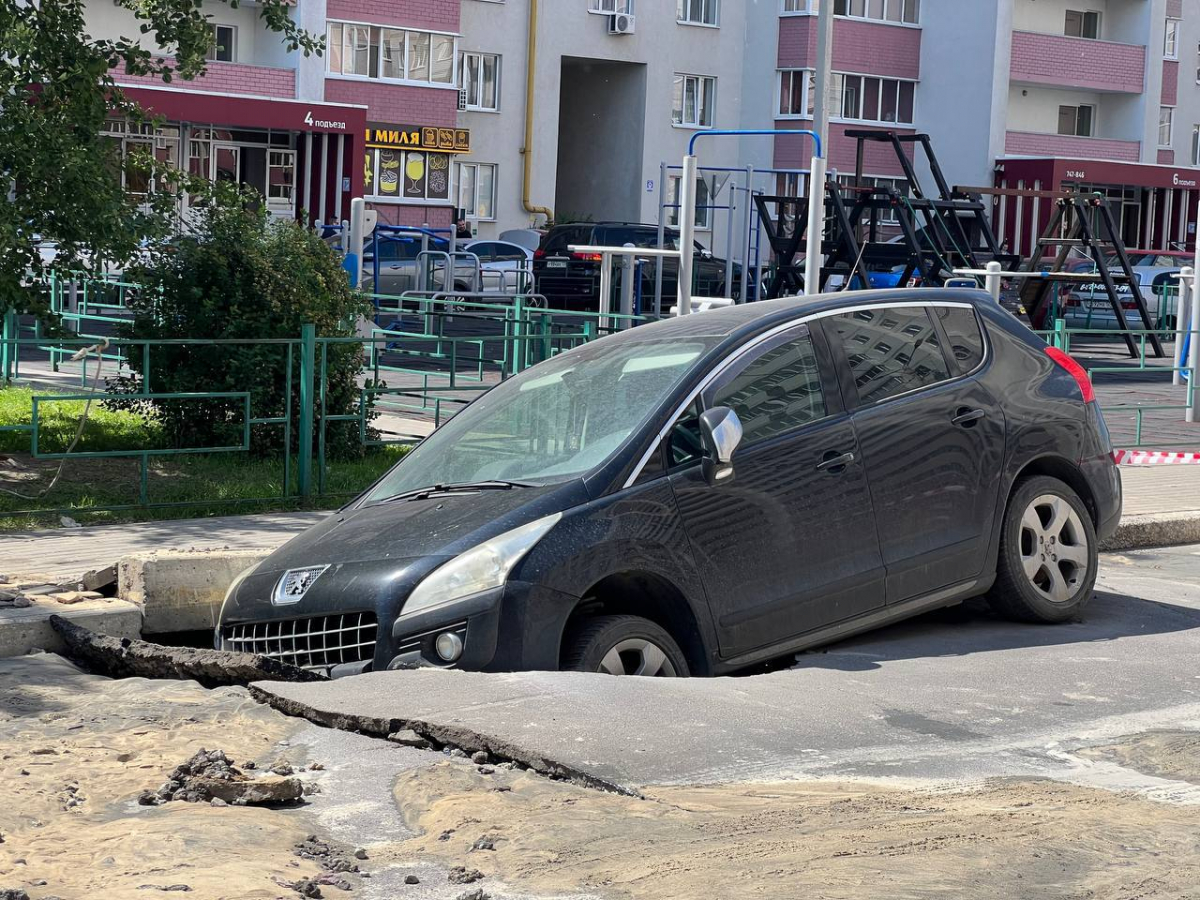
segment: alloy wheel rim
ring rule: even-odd
[[[1066,603],[1072,599],[1085,579],[1089,562],[1089,551],[1086,533],[1080,516],[1066,500],[1056,495],[1048,494],[1037,497],[1029,504],[1021,520],[1020,541],[1021,564],[1028,581],[1043,598],[1054,603]]]
[[[662,649],[647,639],[631,638],[619,642],[608,651],[601,661],[597,671],[602,674],[650,677],[675,677],[677,673],[670,659]]]

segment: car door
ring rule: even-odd
[[[968,303],[865,308],[825,318],[821,323],[843,376],[843,397],[851,408],[875,511],[883,562],[887,569],[887,602],[899,602],[973,579],[982,573],[996,510],[1005,441],[1005,425],[1000,405],[980,378],[988,366],[984,337],[975,312]]]
[[[884,606],[883,571],[867,483],[849,416],[844,411],[824,344],[800,324],[744,354],[712,383],[669,435],[666,444],[668,470],[676,501],[718,629],[721,655],[728,659]],[[710,484],[700,465],[698,417],[703,408],[730,406],[743,422],[744,437],[733,459],[733,475]]]

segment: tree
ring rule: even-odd
[[[157,76],[166,84],[176,78],[191,79],[204,72],[212,37],[211,22],[198,0],[114,0],[137,16],[142,36],[112,40],[96,39],[86,34],[84,0],[0,0],[0,313],[15,308],[45,315],[48,298],[39,286],[47,268],[39,251],[39,240],[57,241],[56,267],[97,271],[106,263],[124,264],[134,257],[142,243],[171,233],[178,191],[189,187],[181,173],[167,170],[150,157],[133,154],[121,160],[102,135],[107,119],[118,115],[145,122],[145,114],[122,95],[110,73],[120,65],[128,74]],[[302,50],[305,55],[322,50],[322,40],[301,30],[290,17],[288,0],[260,0],[259,16],[291,50]],[[132,198],[122,188],[123,172],[154,176],[158,190],[148,198]],[[170,56],[158,56],[158,47],[170,48]],[[240,0],[224,0],[235,8]],[[144,38],[154,49],[141,46]]]
[[[313,232],[294,221],[273,220],[232,185],[217,184],[188,237],[150,249],[130,271],[130,278],[140,286],[127,301],[134,318],[120,329],[123,337],[164,341],[151,346],[148,357],[132,351],[126,361],[132,373],[109,383],[118,393],[135,394],[148,378],[153,393],[249,392],[252,419],[280,418],[291,408],[293,424],[299,420],[299,362],[284,341],[295,341],[305,323],[314,324],[319,337],[353,339],[360,319],[371,312],[371,305],[351,285],[338,255]],[[136,409],[159,423],[169,448],[240,446],[246,419],[244,400],[218,398],[161,400],[108,400],[111,406]],[[322,391],[327,415],[352,415],[359,410],[358,378],[363,366],[363,344],[357,340],[332,341],[318,350],[313,392]],[[335,459],[361,456],[363,448],[358,421],[334,421],[325,427],[326,450]],[[271,456],[283,447],[284,430],[278,424],[253,427],[250,451]]]

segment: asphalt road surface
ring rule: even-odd
[[[1097,593],[1082,621],[1059,626],[1022,625],[997,620],[982,603],[970,603],[801,655],[793,668],[744,677],[682,680],[638,679],[564,673],[489,675],[431,670],[375,673],[325,684],[262,684],[269,693],[323,714],[390,720],[389,728],[413,722],[474,733],[486,744],[514,747],[624,787],[818,778],[972,782],[992,776],[1047,776],[1189,803],[1200,802],[1200,788],[1139,774],[1076,755],[1078,749],[1131,734],[1162,728],[1200,730],[1200,546],[1105,555]]]

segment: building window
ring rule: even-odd
[[[680,126],[695,128],[712,128],[714,121],[716,79],[708,76],[678,74],[674,75],[673,123]]]
[[[1100,11],[1085,11],[1067,10],[1065,14],[1065,20],[1064,35],[1092,39],[1099,39],[1100,33]]]
[[[680,23],[705,25],[714,26],[718,25],[719,0],[677,0],[677,19]]]
[[[1158,146],[1164,148],[1171,148],[1173,141],[1173,121],[1174,107],[1160,107],[1159,125],[1158,134]]]
[[[915,86],[914,82],[839,73],[833,73],[832,80],[831,114],[835,117],[858,121],[882,122],[890,124],[912,124],[914,119],[914,100]]]
[[[455,79],[454,62],[456,58],[455,38],[450,35],[330,21],[327,34],[327,70],[334,74],[436,85],[453,86]]]
[[[105,126],[104,137],[122,166],[121,176],[123,189],[134,196],[143,196],[156,192],[153,174],[149,169],[152,161],[163,167],[176,168],[180,134],[177,126],[163,126],[156,128],[150,123],[127,122],[123,119],[109,119]],[[130,164],[130,156],[138,164]]]
[[[634,11],[634,0],[588,0],[588,12],[608,15],[615,14],[632,14]]]
[[[807,13],[815,11],[817,7],[817,0],[812,0],[810,9],[810,0],[782,0],[782,12],[786,14]]]
[[[710,231],[712,227],[712,210],[710,186],[703,177],[697,177],[696,206],[694,220],[695,229]],[[680,190],[682,181],[680,175],[670,175],[668,179],[668,188],[667,193],[669,206],[667,210],[667,226],[676,228],[680,227],[680,210],[682,199]]]
[[[864,175],[860,182],[856,180],[855,175],[838,175],[838,184],[849,188],[855,186],[890,189],[903,197],[908,197],[909,182],[905,179],[890,177],[870,176]],[[891,225],[898,224],[899,220],[894,207],[890,207],[879,211],[878,222]],[[852,207],[857,197],[852,191],[846,191],[847,204]],[[870,213],[866,210],[863,217],[863,223],[870,222]]]
[[[1058,134],[1088,137],[1094,136],[1094,107],[1090,105],[1083,105],[1079,106],[1059,106],[1058,125]]]
[[[292,210],[295,205],[295,170],[296,153],[290,150],[268,150],[267,196],[268,205],[273,208],[280,207]]]
[[[780,92],[779,113],[780,117],[793,117],[812,116],[815,102],[815,84],[814,73],[810,70],[781,70],[779,74]]]
[[[450,158],[447,154],[371,147],[366,154],[364,192],[376,200],[395,200],[419,203],[426,202],[441,204],[450,201]]]
[[[468,110],[498,111],[500,99],[499,89],[501,56],[493,54],[470,52],[463,54],[462,59],[460,88],[466,93],[466,105]]]
[[[491,221],[495,220],[496,165],[480,163],[457,163],[458,205],[463,218]]]
[[[1164,58],[1171,60],[1178,60],[1178,42],[1180,21],[1175,19],[1167,19],[1166,22],[1164,42]]]
[[[834,0],[834,15],[880,21],[898,23],[915,24],[919,23],[920,0]],[[815,11],[819,4],[814,1],[810,7]]]
[[[1191,166],[1200,166],[1200,125],[1196,125],[1193,129],[1192,145],[1191,150]]]
[[[234,62],[236,55],[236,28],[233,26],[213,24],[211,28],[212,34],[212,42],[205,58],[210,61]]]

